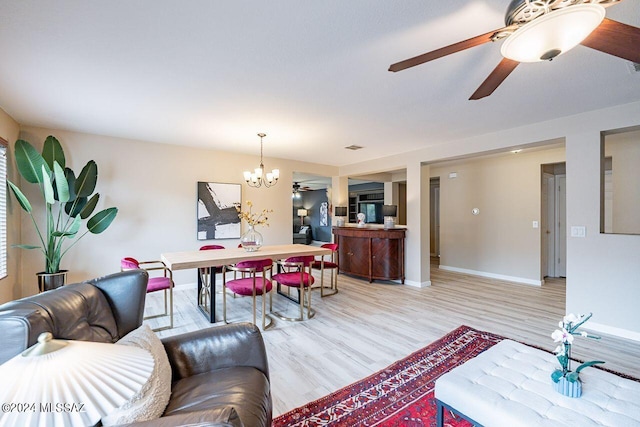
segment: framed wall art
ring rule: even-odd
[[[240,238],[241,225],[236,208],[241,205],[241,185],[237,184],[206,182],[197,182],[197,240],[226,239]]]

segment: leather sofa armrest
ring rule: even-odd
[[[172,370],[173,381],[222,368],[242,366],[253,367],[261,371],[269,380],[268,363],[264,342],[259,329],[250,323],[238,323],[209,328],[162,339]]]
[[[2,344],[0,347],[0,364],[4,363],[23,351],[33,344],[40,333],[50,331],[52,327],[50,318],[43,309],[35,304],[27,303],[13,303],[20,308],[0,312],[0,337]]]
[[[143,321],[144,308],[148,278],[148,273],[142,269],[126,271],[105,276],[87,281],[89,283],[100,289],[106,298],[112,310],[118,329],[118,336],[121,338],[141,325]]]

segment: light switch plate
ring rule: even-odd
[[[582,238],[586,237],[586,227],[584,226],[571,226],[571,237],[577,237]]]
[[[539,227],[539,223],[538,221],[534,221],[532,222],[532,226],[534,229],[538,229]]]

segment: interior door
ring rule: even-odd
[[[548,173],[544,173],[542,183],[542,205],[543,211],[541,229],[542,251],[542,271],[544,276],[549,277],[556,277],[555,272],[555,191],[555,175]]]
[[[556,222],[557,226],[556,231],[556,277],[566,277],[566,237],[567,233],[566,224],[566,175],[557,175],[556,178]]]

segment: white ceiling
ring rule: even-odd
[[[321,2],[293,0],[256,1],[152,0],[96,2],[63,0],[49,1],[0,0],[0,107],[21,124],[166,143],[259,154],[258,132],[265,132],[265,156],[295,159],[338,166],[416,149],[461,138],[640,100],[640,73],[633,73],[628,62],[581,46],[549,63],[522,64],[492,96],[476,102],[466,100],[500,61],[499,45],[487,44],[397,73],[387,72],[389,64],[501,27],[508,0],[465,1],[459,0],[438,1],[326,0]],[[607,17],[640,27],[640,0],[627,0],[607,9]],[[342,148],[354,144],[366,147],[354,152]]]

